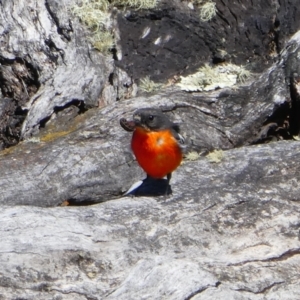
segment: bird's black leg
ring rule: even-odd
[[[172,175],[172,173],[168,173],[167,176],[167,181],[168,185],[169,185]]]
[[[168,173],[167,176],[167,184],[166,188],[165,195],[168,195],[169,190],[170,190],[170,194],[172,194],[172,191],[170,187],[170,182],[172,175],[172,173]]]

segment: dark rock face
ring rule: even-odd
[[[119,14],[118,20],[121,36],[122,59],[116,63],[126,70],[136,80],[149,74],[154,81],[166,81],[176,75],[192,73],[198,68],[206,63],[232,62],[238,65],[246,65],[255,72],[260,72],[273,63],[289,37],[300,28],[300,20],[296,16],[300,14],[299,1],[267,1],[261,0],[251,4],[247,1],[216,1],[217,16],[208,22],[201,21],[199,17],[199,8],[191,9],[187,6],[188,1],[166,1],[159,6],[157,10],[145,11],[130,11],[125,14]]]
[[[119,15],[118,22],[121,32],[122,59],[118,64],[126,70],[130,74],[132,74],[135,80],[142,77],[150,74],[154,80],[160,80],[169,78],[182,73],[188,68],[195,70],[195,63],[199,65],[204,61],[209,61],[211,52],[205,44],[204,30],[197,26],[200,22],[194,17],[194,24],[190,20],[191,25],[187,25],[187,14],[170,7],[162,10],[150,12],[131,12],[129,16]],[[147,30],[150,33],[146,34]]]
[[[28,60],[18,57],[14,59],[2,57],[0,59],[1,66],[0,67],[0,87],[2,95],[2,101],[0,109],[0,149],[17,144],[20,141],[22,124],[26,117],[27,113],[27,109],[22,109],[24,107],[31,97],[33,97],[38,90],[40,86],[38,78],[38,72]]]

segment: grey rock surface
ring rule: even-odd
[[[261,129],[264,124],[274,126],[275,132],[283,126],[282,121],[275,118],[280,108],[289,106],[294,109],[293,104],[298,94],[291,98],[290,88],[285,79],[293,77],[299,67],[298,63],[290,63],[291,59],[298,56],[300,52],[300,31],[287,43],[287,50],[283,52],[281,61],[267,70],[252,84],[243,86],[236,91],[220,90],[207,94],[188,94],[173,88],[148,96],[142,96],[112,104],[102,109],[93,109],[69,119],[62,115],[60,123],[55,119],[48,122],[47,128],[42,130],[37,143],[33,143],[28,139],[18,145],[0,153],[0,160],[2,164],[2,172],[0,176],[0,185],[2,192],[0,196],[0,203],[11,205],[18,204],[44,206],[55,206],[67,200],[73,202],[95,202],[106,201],[120,196],[137,180],[143,178],[143,173],[137,165],[130,149],[131,134],[123,130],[118,123],[121,117],[131,118],[134,111],[141,107],[159,107],[168,113],[172,119],[181,125],[182,133],[187,141],[187,152],[193,150],[200,152],[215,149],[227,149],[256,142],[268,136],[266,129]],[[290,129],[294,123],[290,118]],[[295,90],[299,84],[295,82],[294,86]],[[295,117],[294,124],[298,122]]]
[[[247,147],[225,151],[223,160],[218,164],[209,162],[206,157],[194,162],[185,162],[174,175],[172,183],[173,195],[168,197],[148,198],[123,198],[88,207],[69,207],[43,208],[18,206],[14,207],[2,207],[0,233],[2,242],[0,248],[1,276],[0,294],[3,299],[19,298],[60,299],[162,299],[216,299],[220,297],[228,299],[299,299],[300,230],[299,179],[300,142],[280,142],[261,146]]]
[[[31,1],[4,1],[0,3],[1,13],[0,23],[2,44],[0,49],[1,57],[1,72],[3,79],[1,86],[2,92],[6,96],[15,97],[16,107],[26,115],[19,134],[22,138],[30,137],[33,133],[37,133],[42,123],[53,115],[57,109],[63,108],[75,101],[83,101],[86,107],[98,107],[101,93],[114,67],[111,59],[106,58],[98,52],[92,49],[88,41],[88,33],[70,12],[76,1],[60,1],[50,0],[43,2]],[[112,97],[111,102],[116,101]]]

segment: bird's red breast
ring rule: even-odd
[[[139,164],[147,174],[154,178],[162,178],[168,174],[172,172],[180,165],[182,158],[182,153],[178,142],[169,129],[162,130],[158,131],[150,131],[145,129],[137,126],[133,134],[131,145],[133,151]]]

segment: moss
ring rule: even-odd
[[[219,88],[230,87],[238,83],[243,83],[251,76],[251,72],[247,70],[242,66],[238,66],[233,64],[224,64],[212,67],[207,64],[202,67],[194,74],[184,77],[181,76],[181,81],[177,85],[181,87],[182,90],[189,91],[208,91],[213,90]]]
[[[6,148],[1,151],[0,152],[0,156],[5,156],[15,152],[15,151],[17,147],[15,146],[11,146],[13,147]]]
[[[192,152],[187,153],[185,157],[186,159],[186,160],[190,161],[194,161],[199,159],[200,155],[199,153],[195,151],[190,151]]]
[[[87,120],[91,120],[89,119],[94,116],[95,112],[98,108],[91,108],[83,114],[78,115],[74,118],[70,120],[66,123],[62,123],[62,124],[56,122],[56,119],[53,123],[51,121],[47,123],[45,128],[41,129],[40,134],[36,139],[38,139],[42,142],[51,142],[59,138],[64,137],[78,130],[78,129],[82,129],[83,125]]]
[[[159,90],[163,85],[155,82],[151,80],[149,76],[146,76],[140,80],[139,88],[143,91],[148,93]]]
[[[72,10],[75,15],[79,17],[84,24],[90,29],[94,30],[98,30],[100,26],[101,27],[109,28],[111,26],[110,21],[109,5],[108,1],[104,0],[83,0],[80,5],[75,5]]]
[[[88,113],[84,113],[86,114],[79,115],[77,116],[71,121],[69,123],[62,126],[57,127],[58,125],[56,122],[47,124],[47,126],[38,138],[39,138],[41,142],[48,143],[46,142],[51,142],[58,139],[59,138],[64,137],[77,130],[80,125],[82,125],[83,121],[88,118]]]
[[[40,141],[43,142],[51,142],[57,139],[65,136],[72,132],[72,130],[68,130],[70,131],[62,131],[54,132],[50,132],[41,137],[40,136]]]
[[[240,68],[237,72],[237,81],[240,83],[245,83],[247,79],[248,79],[252,77],[252,73],[250,71],[245,69],[246,68],[241,67]]]
[[[84,23],[91,32],[90,40],[95,49],[99,50],[102,54],[108,54],[115,44],[112,25],[112,20],[111,13],[113,6],[130,7],[137,9],[145,9],[154,8],[157,4],[157,0],[116,0],[112,1],[104,0],[82,0],[79,5],[75,5],[72,9],[73,13]]]
[[[109,32],[105,31],[100,31],[98,32],[92,36],[91,41],[95,49],[99,50],[100,52],[104,54],[109,52],[114,46],[114,44],[115,44],[113,35]]]
[[[80,18],[80,19],[87,27],[91,32],[90,40],[93,46],[104,54],[107,54],[114,46],[114,38],[111,32],[112,23],[111,19],[111,15],[109,11],[109,2],[106,0],[83,0],[80,5],[74,6],[72,10],[74,14]]]
[[[216,3],[209,1],[202,5],[201,9],[200,10],[200,19],[204,22],[210,21],[212,18],[216,16]]]
[[[134,8],[139,9],[149,9],[153,8],[157,6],[157,0],[115,0],[111,3],[117,6],[121,6]]]
[[[224,158],[224,152],[221,150],[215,150],[211,152],[206,156],[211,163],[220,163]]]

